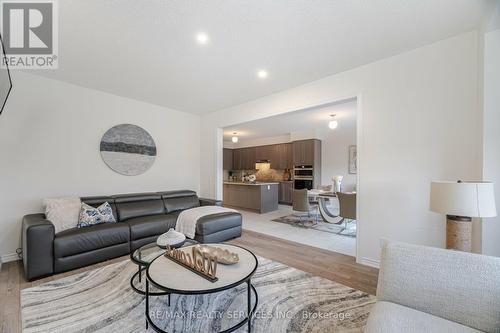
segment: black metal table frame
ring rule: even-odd
[[[231,289],[245,283],[247,284],[247,316],[241,321],[235,325],[229,328],[219,332],[220,333],[227,333],[235,331],[247,323],[248,323],[248,332],[251,333],[251,320],[258,305],[258,294],[255,288],[251,283],[251,278],[254,274],[258,266],[258,260],[252,252],[247,250],[247,251],[251,253],[255,259],[256,263],[255,267],[249,275],[242,279],[234,283],[218,288],[206,290],[186,291],[166,288],[154,282],[149,275],[148,265],[146,268],[146,289],[145,293],[146,299],[145,305],[146,325],[146,330],[150,325],[154,330],[155,332],[164,333],[168,333],[157,326],[150,317],[149,310],[149,296],[161,296],[149,292],[149,283],[158,289],[165,290],[164,291],[168,296],[168,306],[170,306],[170,294],[192,295],[209,294]],[[253,307],[251,305],[251,298],[252,290],[255,296],[255,303]],[[152,264],[159,256],[151,261]]]
[[[145,291],[141,290],[134,285],[134,279],[138,276],[139,283],[140,282],[142,282],[142,272],[146,270],[149,264],[146,264],[137,260],[133,257],[133,251],[130,255],[131,261],[138,265],[138,272],[134,273],[130,280],[130,284],[133,290],[138,293],[142,295],[146,295]],[[153,296],[159,296],[168,295],[168,303],[170,306],[170,294],[167,292],[151,292],[150,295]],[[162,253],[155,257],[151,262],[158,257],[164,254]]]
[[[133,290],[142,295],[146,295],[145,291],[138,288],[134,285],[134,279],[138,276],[139,282],[142,282],[142,272],[145,271],[150,263],[159,256],[164,253],[160,254],[148,263],[139,260],[134,257],[135,250],[130,253],[130,258],[132,262],[138,265],[138,272],[134,273],[130,280],[130,284]],[[170,297],[169,293],[165,292],[151,292],[150,295],[155,296],[159,296],[168,295],[168,303],[170,306]],[[143,247],[143,246],[147,246],[151,244],[156,244],[156,242],[151,242],[140,247],[139,249]],[[194,240],[189,239],[190,242],[195,244],[199,243]],[[162,250],[166,250],[164,248],[158,247]],[[184,244],[185,242],[181,243]]]

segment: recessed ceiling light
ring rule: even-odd
[[[200,32],[196,34],[196,40],[198,43],[199,44],[204,45],[208,43],[209,42],[209,38],[207,34],[203,32]]]
[[[257,73],[258,78],[262,79],[266,79],[268,76],[268,72],[265,70],[259,70]]]

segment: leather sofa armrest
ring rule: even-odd
[[[55,234],[55,230],[54,225],[50,221],[46,219],[44,214],[31,214],[23,217],[22,224],[22,253],[25,276],[27,280],[31,280],[35,278],[49,275],[53,273],[54,258],[53,255],[53,245]]]
[[[222,203],[224,203],[220,200],[211,199],[205,198],[199,198],[200,204],[200,206],[222,206]]]

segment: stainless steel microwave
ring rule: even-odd
[[[314,173],[313,172],[313,166],[309,165],[301,165],[297,166],[294,166],[294,177],[295,179],[298,177],[313,177]]]

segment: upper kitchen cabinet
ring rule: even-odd
[[[279,144],[275,146],[277,146],[277,150],[278,160],[277,165],[274,169],[282,169],[280,170],[288,169],[292,169],[293,167],[293,154],[292,143],[285,143],[283,144]]]
[[[277,146],[279,145],[266,145],[264,146],[257,146],[256,149],[256,159],[259,160],[266,160],[270,161],[271,167],[275,169],[278,162],[279,157],[278,156],[278,151]]]
[[[255,168],[255,164],[257,160],[256,155],[256,147],[248,147],[246,148],[242,148],[241,151],[241,160],[242,158],[241,165],[243,170],[254,170]]]
[[[223,169],[226,170],[232,170],[234,169],[233,160],[233,149],[224,148],[223,151]]]
[[[257,160],[256,155],[256,147],[250,147],[244,148],[233,149],[233,170],[255,170],[255,164]]]
[[[321,161],[321,140],[312,139],[310,140],[296,141],[292,143],[287,143],[244,148],[232,149],[224,149],[223,165],[225,170],[254,170],[256,162],[260,160],[267,160],[271,163],[271,168],[277,170],[292,169],[294,165],[311,165],[316,166],[316,168],[320,167]]]
[[[321,162],[321,141],[316,139],[312,139],[308,140],[295,141],[292,143],[293,151],[293,163],[295,166],[300,165],[305,165],[320,166]]]
[[[233,149],[233,170],[242,170],[242,149]]]
[[[257,160],[268,160],[270,163],[272,169],[279,169],[277,170],[289,169],[293,167],[293,162],[292,143],[285,143],[283,144],[279,144],[260,146],[256,147],[256,156]]]

